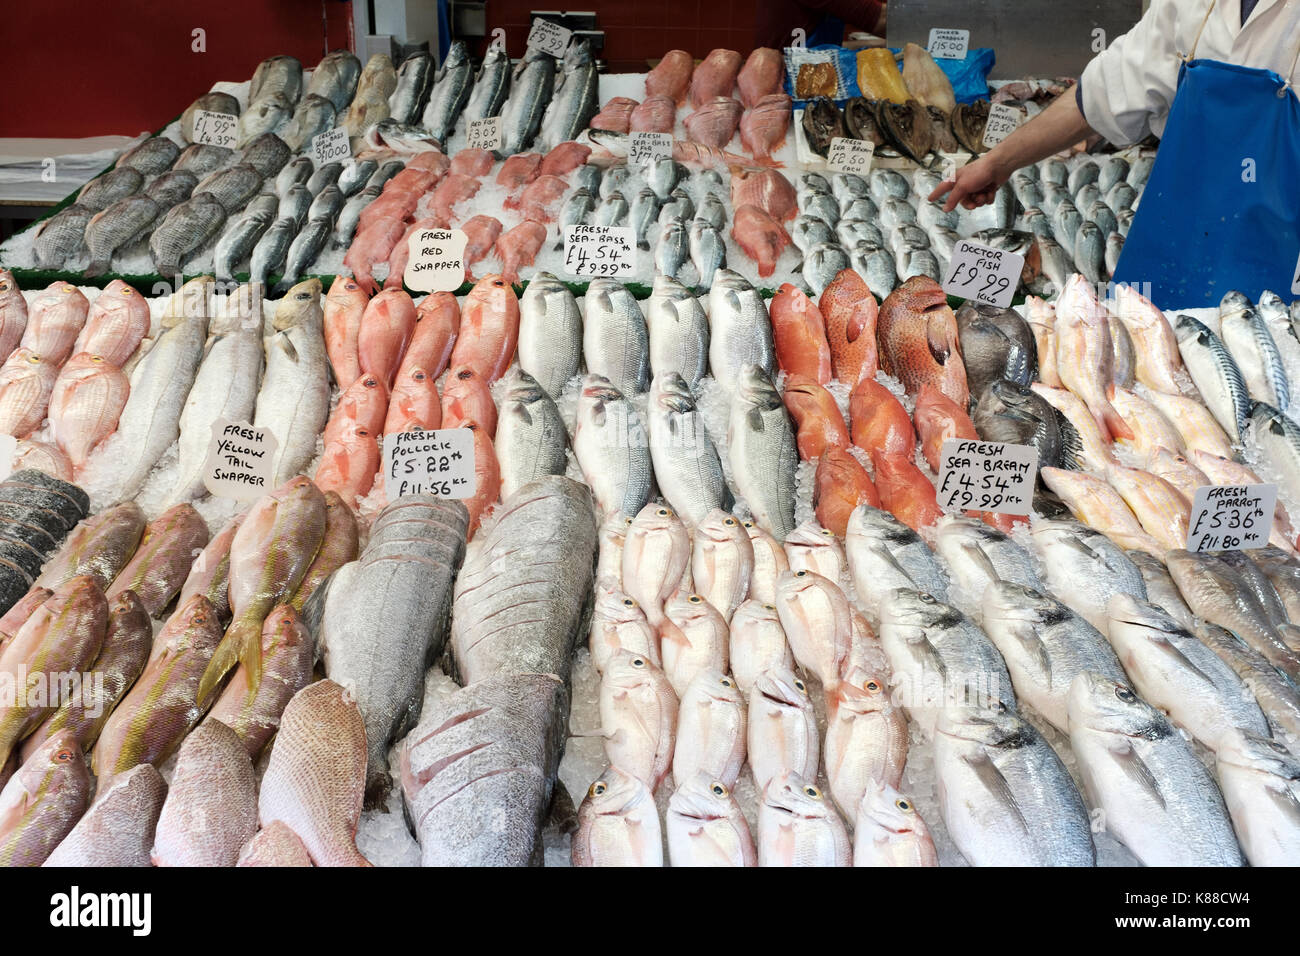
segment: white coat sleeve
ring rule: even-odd
[[[1138,141],[1153,131],[1162,132],[1176,90],[1180,59],[1176,43],[1183,38],[1189,46],[1205,11],[1203,5],[1182,0],[1184,11],[1180,20],[1178,0],[1153,0],[1146,14],[1129,32],[1114,40],[1086,66],[1080,78],[1084,116],[1090,126],[1113,144],[1124,145]]]

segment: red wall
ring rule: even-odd
[[[293,54],[312,67],[326,51],[350,45],[351,4],[340,0],[17,0],[3,4],[4,53],[0,58],[0,88],[5,94],[0,114],[0,137],[71,137],[136,133],[161,127],[218,80],[246,80],[261,60],[275,54]],[[206,29],[206,53],[191,52],[193,28]]]

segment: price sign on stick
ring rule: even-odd
[[[501,119],[499,115],[470,121],[467,130],[467,148],[495,151],[501,149]]]
[[[671,134],[654,132],[631,132],[628,141],[628,165],[632,168],[641,168],[653,165],[663,159],[670,159],[672,155],[673,139]]]
[[[933,58],[962,59],[966,57],[969,46],[969,30],[963,29],[947,29],[935,28],[930,30],[927,50]]]
[[[634,274],[636,263],[635,229],[628,227],[571,225],[566,228],[564,270],[573,276],[602,277],[615,277]]]
[[[390,502],[407,495],[428,495],[461,499],[472,497],[476,489],[473,431],[467,427],[429,431],[416,429],[385,436],[383,443],[383,466],[386,494]]]
[[[340,127],[336,127],[315,136],[312,141],[312,154],[314,162],[318,167],[333,162],[341,162],[351,157],[351,148],[346,130]]]
[[[234,422],[221,418],[212,425],[212,435],[203,472],[204,485],[212,495],[239,500],[252,500],[262,496],[271,490],[275,452],[279,443],[269,428],[257,428],[245,422]]]
[[[571,38],[571,31],[549,20],[539,18],[533,20],[527,40],[527,47],[560,58],[564,55]]]
[[[1255,549],[1267,545],[1273,523],[1278,489],[1276,483],[1238,486],[1201,486],[1195,490],[1188,528],[1186,549],[1192,552]]]
[[[948,273],[942,285],[943,290],[948,294],[1004,308],[1009,305],[1018,285],[1024,263],[1024,256],[1013,252],[989,248],[969,240],[960,240],[954,244]]]
[[[402,282],[409,288],[424,292],[453,291],[461,286],[465,278],[464,255],[468,239],[464,230],[432,229],[421,229],[411,234],[408,240],[408,259]]]
[[[237,142],[238,118],[231,114],[197,109],[194,116],[193,133],[193,142],[202,144],[234,149]]]
[[[833,137],[828,152],[827,161],[830,168],[838,172],[851,173],[864,176],[870,171],[875,148],[873,142],[843,137]]]
[[[1024,114],[1020,109],[1000,103],[991,105],[982,141],[985,148],[992,148],[999,144],[1018,128],[1024,119]]]
[[[985,511],[1012,515],[1029,516],[1031,510],[1034,486],[1038,468],[1038,451],[1031,446],[951,438],[943,441],[937,496],[939,507],[946,512]]]

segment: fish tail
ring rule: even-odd
[[[106,260],[92,260],[85,269],[84,276],[88,278],[100,276],[109,270],[109,262]]]
[[[259,687],[262,674],[261,633],[261,623],[256,619],[251,620],[244,618],[232,623],[215,652],[200,681],[197,694],[197,701],[201,706],[220,687],[225,677],[239,662],[248,669],[248,687],[250,695],[255,695]]]
[[[1105,430],[1109,432],[1112,440],[1123,439],[1131,441],[1135,440],[1136,436],[1126,422],[1108,401],[1102,409],[1102,419]]]

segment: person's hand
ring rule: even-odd
[[[955,182],[945,181],[930,194],[929,201],[938,201],[947,195],[944,211],[952,211],[959,204],[969,210],[992,202],[998,189],[1009,179],[1009,173],[1003,172],[999,163],[990,152],[957,170]]]

